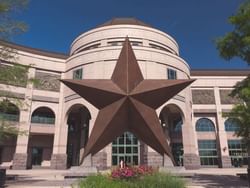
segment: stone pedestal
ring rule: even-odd
[[[228,156],[221,156],[221,167],[224,168],[231,168],[232,166],[231,162],[231,158]]]
[[[200,167],[200,159],[198,155],[194,154],[184,154],[183,159],[184,157],[184,167],[187,169],[199,169]]]
[[[107,153],[105,152],[98,152],[98,153],[93,156],[92,155],[92,160],[93,164],[91,164],[99,169],[97,170],[102,170],[107,168]]]
[[[53,154],[51,158],[51,168],[54,169],[66,169],[67,167],[67,155],[65,154]]]
[[[92,167],[93,166],[92,163],[92,159],[91,155],[89,155],[85,157],[81,165],[79,166],[86,167]]]
[[[98,171],[96,167],[91,164],[93,164],[92,161],[92,157],[93,156],[89,155],[88,156],[84,158],[83,163],[82,162],[81,166],[77,166],[71,167],[69,172],[65,175],[68,176],[80,177],[92,175],[97,173]]]
[[[165,155],[164,156],[164,160],[163,158],[164,162],[163,160],[163,166],[166,167],[174,167],[174,165],[172,161],[169,156]]]
[[[148,166],[158,167],[163,166],[163,159],[162,155],[158,154],[160,153],[152,152],[148,152],[147,157]]]
[[[27,169],[27,163],[28,157],[27,153],[17,153],[14,155],[13,162],[13,169],[19,170],[23,170]]]

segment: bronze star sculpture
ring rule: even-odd
[[[112,141],[126,131],[133,133],[137,138],[145,143],[161,154],[166,154],[173,160],[172,155],[158,117],[155,110],[190,84],[194,80],[177,80],[155,79],[150,79],[144,80],[135,56],[128,38],[128,36],[124,43],[118,60],[113,73],[111,80],[104,79],[62,80],[62,82],[97,108],[99,109],[98,115],[84,151],[83,158],[90,154],[94,155]]]

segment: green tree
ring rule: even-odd
[[[218,50],[221,57],[227,60],[237,57],[241,59],[250,65],[250,0],[246,0],[240,6],[235,15],[229,17],[228,22],[234,26],[233,31],[226,33],[223,37],[216,39],[216,45]],[[231,117],[240,122],[240,128],[236,131],[236,135],[243,138],[247,145],[248,157],[248,181],[250,186],[250,77],[248,74],[248,77],[235,85],[235,89],[232,91],[231,96],[239,98],[242,102],[242,103],[235,105],[230,113],[224,114],[224,116]]]
[[[15,19],[14,17],[27,6],[29,0],[0,0],[0,84],[11,85],[25,87],[28,81],[27,76],[29,66],[22,66],[17,64],[17,60],[18,62],[16,51],[8,46],[6,42],[12,40],[12,37],[18,34],[24,33],[27,29],[26,24],[21,21]],[[8,114],[8,111],[11,111],[11,106],[5,104],[7,100],[8,104],[10,100],[15,102],[15,104],[19,107],[23,105],[23,101],[22,101],[12,94],[8,92],[4,91],[0,88],[0,96],[1,100],[0,105],[0,142],[9,137],[14,135],[21,134],[25,134],[25,132],[18,130],[10,121],[6,121],[6,114]],[[12,65],[8,66],[5,63],[5,62]]]
[[[221,57],[227,60],[229,60],[233,58],[234,57],[238,57],[245,61],[249,66],[250,64],[250,1],[248,0],[247,0],[240,6],[236,14],[232,16],[230,16],[228,20],[230,24],[232,24],[234,27],[233,31],[226,33],[224,37],[219,38],[216,40],[217,48]]]

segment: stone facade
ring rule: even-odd
[[[228,156],[222,156],[221,159],[221,167],[224,168],[231,168],[232,166],[231,162],[231,158]]]
[[[98,152],[98,153],[93,156],[92,155],[92,160],[93,166],[97,167],[97,169],[106,169],[107,167],[107,153],[105,152]]]
[[[220,90],[220,94],[221,104],[236,104],[240,102],[240,100],[236,98],[231,97],[230,94],[232,90]]]
[[[198,155],[196,154],[184,154],[183,159],[184,157],[184,165],[186,169],[196,169],[200,168],[200,159]]]
[[[60,83],[59,79],[61,78],[60,75],[59,75],[48,73],[37,71],[36,70],[35,76],[35,80],[36,78],[39,82],[36,86],[35,84],[35,88],[42,90],[53,91],[60,91]]]
[[[53,154],[51,158],[51,168],[54,169],[66,169],[67,167],[67,155],[65,154]]]
[[[215,100],[214,91],[212,90],[192,90],[192,94],[193,104],[215,104]]]
[[[147,157],[147,163],[149,166],[158,167],[163,166],[163,156],[158,153],[154,152],[148,152]]]
[[[13,169],[20,170],[22,170],[27,169],[27,165],[28,155],[24,153],[15,153],[13,160]]]

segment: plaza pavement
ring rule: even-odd
[[[246,173],[246,168],[226,168],[222,169],[216,168],[203,168],[196,170],[186,170],[183,168],[177,168],[174,170],[169,170],[174,174],[179,175],[184,177],[187,182],[188,188],[212,188],[216,187],[235,188],[241,188],[248,187],[247,181],[239,178],[236,174],[241,173]],[[64,179],[64,175],[68,174],[72,172],[71,170],[62,170],[40,169],[33,169],[31,170],[7,170],[7,175],[9,179],[6,183],[6,188],[70,188],[72,184],[76,185],[78,180],[69,178],[70,179]]]

